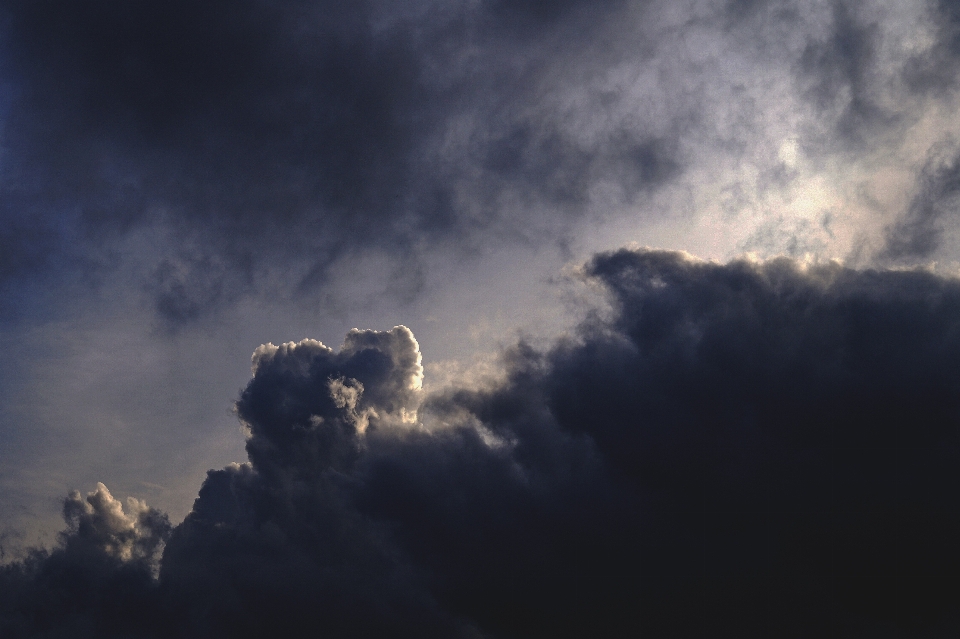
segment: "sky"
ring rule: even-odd
[[[707,628],[778,637],[836,629],[873,636],[952,636],[960,627],[960,558],[953,541],[960,532],[960,365],[960,4],[947,0],[903,2],[829,0],[434,0],[331,2],[324,0],[0,0],[0,582],[0,635],[18,637],[237,637],[262,633],[468,637],[613,636],[619,628],[641,629],[646,636],[699,636]]]

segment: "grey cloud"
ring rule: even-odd
[[[770,190],[786,189],[800,174],[773,157],[787,135],[807,157],[821,159],[886,150],[931,103],[953,93],[921,91],[920,69],[949,62],[951,5],[884,13],[874,4],[768,2],[692,3],[627,2],[413,3],[401,8],[373,0],[344,6],[323,1],[123,3],[4,0],[1,4],[4,150],[0,275],[15,283],[35,273],[117,265],[99,257],[144,229],[161,228],[165,241],[129,258],[140,269],[161,321],[173,329],[263,289],[270,273],[283,272],[301,294],[324,287],[342,264],[377,254],[393,258],[401,296],[417,294],[422,256],[446,250],[457,256],[506,237],[535,246],[569,243],[579,225],[629,211],[656,217],[684,199],[681,194],[654,198],[688,177],[695,191],[703,180],[747,192],[745,207]],[[931,33],[935,43],[919,53],[906,46],[910,19]],[[756,185],[740,174],[707,176],[723,164],[759,163]],[[764,121],[781,108],[796,122]]]
[[[319,273],[346,250],[372,246],[406,259],[430,244],[470,242],[488,232],[519,233],[529,225],[522,208],[542,203],[565,214],[536,226],[562,233],[603,171],[616,170],[635,189],[653,188],[674,176],[681,165],[670,143],[661,143],[655,133],[607,131],[628,142],[611,149],[606,141],[590,147],[565,128],[545,97],[571,87],[553,57],[563,45],[584,48],[624,4],[551,3],[451,5],[440,11],[429,2],[416,4],[406,13],[381,3],[265,2],[220,3],[10,2],[1,4],[5,39],[0,55],[12,98],[4,120],[6,161],[1,182],[10,208],[30,206],[45,224],[64,229],[66,243],[37,245],[29,236],[17,235],[21,253],[63,251],[72,243],[110,243],[142,225],[166,225],[185,238],[202,237],[202,255],[191,248],[173,261],[223,261],[231,268],[306,261]],[[173,326],[232,299],[212,292],[205,278],[187,277],[170,286],[165,262],[158,267],[158,311]],[[11,276],[50,264],[10,257]],[[544,81],[543,68],[552,68],[561,77]]]
[[[812,84],[809,91],[814,103],[821,112],[835,119],[836,130],[851,144],[860,145],[876,126],[890,120],[893,114],[887,113],[880,104],[879,92],[883,90],[877,57],[878,39],[882,36],[879,26],[866,21],[848,4],[838,0],[832,3],[832,23],[829,35],[823,40],[810,42],[804,50],[800,59],[800,67]]]
[[[916,191],[903,215],[887,229],[884,246],[880,253],[880,259],[898,261],[930,258],[940,247],[944,228],[955,215],[960,202],[960,157],[952,146],[943,145],[932,150],[927,160],[918,173]]]
[[[183,251],[178,258],[163,258],[154,270],[151,277],[145,284],[146,291],[153,300],[157,315],[164,327],[173,329],[200,317],[211,307],[236,300],[251,283],[252,277],[241,256],[226,260],[207,254]]]
[[[911,89],[922,94],[944,95],[955,91],[958,67],[958,55],[960,48],[960,10],[954,0],[937,0],[929,3],[929,10],[934,20],[936,37],[934,45],[922,53],[911,56],[904,67],[904,80]]]
[[[654,561],[671,570],[758,571],[936,573],[955,560],[939,532],[956,527],[958,514],[951,505],[951,461],[959,451],[950,425],[958,407],[952,398],[958,383],[950,364],[957,352],[955,311],[960,303],[959,283],[920,272],[858,272],[833,264],[800,268],[790,260],[722,265],[698,262],[670,253],[624,251],[595,257],[588,270],[610,288],[619,311],[612,339],[608,327],[597,326],[585,346],[557,352],[555,409],[572,428],[584,423],[608,458],[646,487],[672,486],[681,492],[654,501],[694,505],[694,494],[709,495],[708,515],[716,524],[707,531],[685,517],[701,517],[700,506],[664,516],[663,540],[679,541],[668,520],[683,530],[704,530],[705,555],[686,555],[681,541],[674,556],[663,547]],[[590,404],[568,399],[575,391],[595,398]],[[914,514],[912,521],[892,515],[900,509]],[[589,372],[611,371],[595,379]]]
[[[589,468],[586,459],[601,459],[601,473],[587,473],[591,504],[608,503],[595,522],[615,513],[622,539],[606,539],[616,559],[609,564],[594,555],[590,566],[619,566],[605,574],[615,584],[617,574],[643,574],[634,586],[642,617],[656,636],[696,635],[713,626],[750,634],[804,633],[835,626],[899,637],[950,630],[957,610],[937,592],[955,587],[950,579],[958,560],[950,542],[960,522],[955,504],[956,460],[960,447],[953,425],[960,408],[955,398],[960,382],[952,365],[960,350],[956,337],[959,283],[923,272],[856,271],[831,263],[804,267],[793,261],[706,263],[669,251],[622,251],[595,256],[585,271],[606,286],[614,306],[613,321],[598,317],[584,324],[579,335],[543,354],[521,346],[510,353],[508,382],[494,390],[432,398],[430,410],[464,408],[505,443],[533,486],[540,471],[556,480],[564,467]],[[576,457],[557,455],[557,443],[581,436]],[[586,550],[566,553],[557,539],[557,554],[572,562]],[[484,574],[473,566],[463,574]]]
[[[726,3],[729,31],[743,39],[743,50],[761,50],[765,59],[756,61],[758,70],[771,63],[792,77],[798,105],[792,113],[800,118],[800,146],[813,157],[861,161],[877,151],[888,154],[899,146],[912,126],[932,109],[949,103],[956,91],[954,45],[956,12],[951,2],[928,2],[895,7],[873,2],[852,3],[842,0],[807,3],[774,0]]]

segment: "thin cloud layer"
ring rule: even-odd
[[[960,573],[956,419],[960,413],[960,282],[922,271],[853,270],[834,263],[807,265],[791,260],[703,262],[673,251],[625,250],[594,256],[582,274],[609,294],[610,308],[588,312],[578,332],[543,352],[521,343],[503,353],[503,380],[480,387],[454,387],[423,398],[419,348],[409,329],[351,332],[338,353],[313,340],[256,349],[252,377],[236,405],[247,431],[248,462],[210,471],[189,516],[171,532],[160,515],[133,501],[126,515],[102,485],[84,501],[76,494],[66,501],[67,529],[57,549],[5,567],[0,574],[0,624],[5,636],[258,636],[266,632],[294,634],[501,637],[612,635],[701,636],[705,630],[773,636],[842,630],[881,636],[939,636],[960,628],[953,576]],[[162,559],[150,561],[164,541]]]

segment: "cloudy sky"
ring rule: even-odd
[[[640,600],[651,637],[678,623],[700,624],[681,602],[698,600],[702,618],[735,625],[762,599],[758,624],[793,618],[828,628],[837,620],[877,636],[932,636],[960,626],[960,612],[927,577],[959,573],[960,419],[960,3],[941,1],[657,0],[435,0],[331,2],[324,0],[0,0],[0,555],[0,627],[17,636],[222,636],[303,623],[334,636],[555,636],[596,631],[586,620],[616,619]],[[907,607],[901,589],[853,597],[862,584],[836,575],[911,575],[928,604]]]

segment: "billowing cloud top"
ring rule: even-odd
[[[258,347],[253,356],[253,377],[237,403],[238,416],[251,431],[246,447],[252,463],[260,472],[295,468],[308,472],[319,472],[351,462],[359,442],[358,436],[371,425],[409,422],[414,420],[419,402],[423,372],[418,344],[409,328],[399,326],[387,332],[353,330],[349,333],[339,354],[315,340]]]
[[[542,352],[522,343],[504,353],[502,382],[480,388],[454,387],[420,400],[420,355],[410,330],[352,331],[338,353],[313,340],[257,348],[252,378],[236,405],[247,428],[250,462],[210,471],[189,516],[170,533],[157,513],[134,501],[126,514],[102,485],[84,501],[75,493],[66,502],[67,529],[58,548],[0,569],[0,627],[6,636],[249,636],[283,634],[506,637],[610,635],[689,636],[714,627],[739,635],[811,634],[838,627],[885,636],[930,636],[957,631],[957,608],[944,577],[960,572],[958,484],[960,385],[960,281],[917,270],[853,270],[836,263],[804,264],[787,259],[712,263],[669,251],[625,250],[594,256],[582,272],[608,292],[610,309],[589,313],[577,332]],[[430,429],[411,423],[418,406],[433,421]],[[157,579],[149,560],[165,541]]]
[[[78,491],[74,491],[64,503],[64,519],[68,522],[67,544],[89,543],[107,556],[126,562],[152,561],[169,532],[169,524],[163,515],[150,508],[143,502],[134,498],[128,498],[129,513],[124,513],[122,504],[116,500],[102,483],[98,483],[98,489],[83,499]]]

